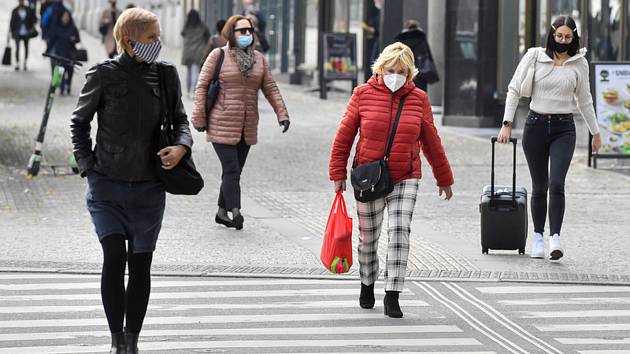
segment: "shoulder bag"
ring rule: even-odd
[[[216,101],[220,88],[219,80],[219,76],[224,58],[224,50],[220,48],[220,55],[216,64],[212,80],[209,84],[207,93],[206,110],[206,114],[210,113]]]
[[[203,178],[197,170],[192,157],[192,151],[184,156],[176,166],[170,170],[163,169],[160,157],[156,156],[155,166],[159,179],[165,184],[166,190],[169,194],[190,195],[197,195],[204,186]],[[167,90],[165,78],[165,68],[163,64],[158,65],[160,84],[160,96],[163,120],[160,126],[159,133],[158,150],[171,145],[174,141],[173,132],[173,120],[172,113],[175,102],[170,102],[166,97],[170,97]]]
[[[390,172],[388,166],[387,161],[393,145],[393,142],[406,96],[401,97],[392,130],[389,136],[387,146],[383,158],[379,160],[361,165],[355,168],[351,172],[351,181],[354,191],[355,199],[360,202],[369,202],[384,197],[393,191],[394,187]]]
[[[531,60],[528,67],[525,77],[521,83],[520,92],[520,97],[531,97],[533,86],[534,80],[534,76],[536,69],[536,65],[538,53],[534,52],[533,58]]]

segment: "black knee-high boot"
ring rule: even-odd
[[[112,333],[112,342],[110,352],[110,354],[127,354],[125,340],[124,336],[122,332],[117,332],[119,333]]]

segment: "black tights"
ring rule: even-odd
[[[126,328],[128,332],[139,333],[141,329],[148,305],[150,290],[150,268],[152,260],[152,253],[133,253],[130,249],[127,253],[124,236],[116,234],[108,236],[102,240],[101,244],[103,249],[104,258],[101,281],[101,292],[103,304],[111,333],[122,332],[124,319],[126,313]],[[126,291],[124,281],[126,262],[129,266],[129,279]]]

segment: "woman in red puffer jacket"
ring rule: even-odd
[[[354,167],[382,159],[401,98],[406,96],[390,154],[387,162],[395,186],[394,191],[385,197],[367,203],[357,202],[360,236],[358,250],[361,281],[360,307],[371,309],[374,305],[374,285],[379,273],[379,264],[377,249],[384,212],[387,206],[389,240],[386,261],[384,311],[389,317],[403,317],[402,312],[398,303],[398,296],[403,288],[409,249],[410,226],[421,174],[420,151],[421,149],[431,166],[439,188],[439,195],[444,195],[447,200],[453,196],[451,188],[454,182],[451,169],[433,121],[431,106],[426,93],[415,86],[413,79],[417,72],[412,51],[404,44],[397,42],[386,47],[373,66],[373,75],[366,84],[361,85],[355,89],[336,134],[331,153],[329,168],[330,179],[335,182],[335,192],[346,190],[347,163],[356,134],[360,132],[353,163]]]

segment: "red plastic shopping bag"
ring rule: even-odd
[[[325,267],[333,273],[343,273],[348,272],[352,265],[352,219],[348,215],[346,205],[342,193],[337,193],[331,208],[326,227],[320,257]]]

